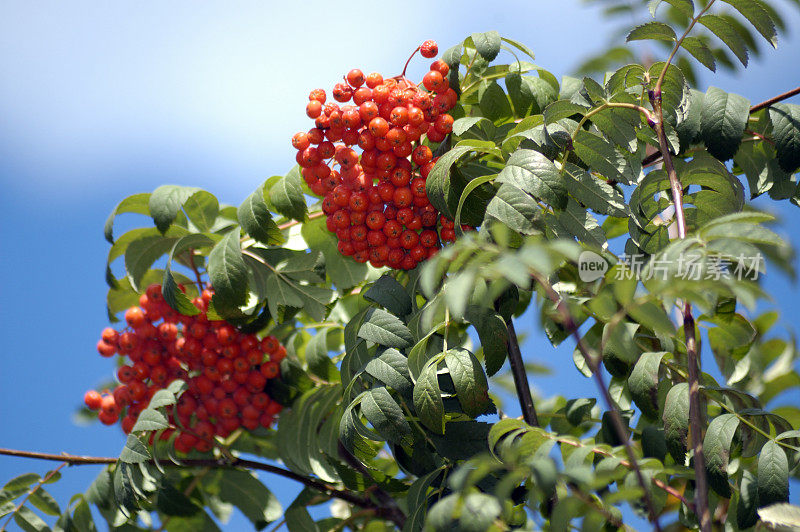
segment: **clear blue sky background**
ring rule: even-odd
[[[252,2],[124,1],[104,3],[70,1],[5,1],[0,8],[0,333],[3,339],[0,381],[0,447],[83,454],[116,456],[124,443],[121,430],[75,425],[72,415],[85,390],[113,376],[113,363],[97,356],[94,345],[106,322],[104,266],[108,246],[100,232],[106,216],[120,198],[167,183],[201,186],[236,206],[268,176],[285,173],[295,162],[288,138],[307,124],[304,108],[310,88],[329,87],[352,67],[392,74],[399,72],[410,51],[426,38],[436,39],[443,50],[475,31],[497,30],[532,47],[540,65],[558,75],[569,74],[582,57],[606,43],[612,28],[591,8],[577,1],[441,2]],[[800,16],[783,5],[791,33],[742,75],[718,75],[712,84],[758,101],[798,85]],[[592,383],[575,373],[569,349],[554,351],[539,333],[533,316],[518,326],[531,334],[524,347],[527,359],[552,366],[555,375],[535,380],[537,391],[578,397],[595,395]],[[765,282],[790,327],[798,309],[798,288],[774,273]],[[64,479],[49,489],[63,506],[74,492],[83,490],[98,472],[97,467],[66,469]],[[26,471],[46,472],[49,464],[0,456],[0,483]],[[785,204],[769,206],[784,217],[783,233],[800,245],[798,208]],[[262,476],[286,506],[298,488],[281,478]],[[419,60],[411,69],[418,78],[428,62]],[[245,526],[240,517],[234,517],[231,530]],[[704,75],[700,88],[705,89],[710,78]]]

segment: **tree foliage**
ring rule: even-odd
[[[655,0],[648,3],[653,19],[628,30],[627,41],[653,41],[659,62],[638,62],[629,49],[613,48],[587,62],[581,70],[596,73],[622,61],[630,63],[598,77],[557,77],[536,64],[528,47],[494,32],[474,34],[444,52],[451,87],[459,93],[452,134],[437,148],[441,157],[426,180],[430,203],[454,221],[459,239],[411,272],[379,270],[341,256],[297,167],[267,180],[238,206],[221,205],[207,190],[169,185],[122,200],[108,219],[108,315],[113,322],[153,280],[162,284],[164,299],[179,313],[194,314],[192,269],[205,273],[215,290],[208,315],[281,339],[289,352],[268,392],[285,406],[276,430],[236,431],[209,454],[178,456],[147,435],[169,428],[168,413],[184,389],[177,384],[155,395],[114,463],[107,465],[92,485],[62,509],[45,488],[61,474],[27,474],[7,482],[0,496],[0,511],[26,530],[49,530],[41,515],[57,516],[56,530],[95,530],[90,505],[116,530],[216,530],[235,506],[258,529],[283,519],[290,530],[391,530],[630,530],[633,513],[664,530],[798,526],[798,507],[789,504],[789,482],[800,474],[800,376],[794,339],[776,330],[777,312],[765,309],[761,277],[768,263],[793,277],[793,251],[773,229],[776,219],[750,202],[762,194],[799,205],[800,105],[782,102],[755,108],[747,98],[712,86],[704,94],[694,89],[694,60],[713,71],[773,45],[782,23],[772,5],[761,0],[694,3],[690,0]],[[541,328],[554,346],[573,340],[576,371],[598,382],[598,397],[553,396],[522,404],[526,420],[505,416],[498,391],[511,372],[519,389],[528,386],[512,321],[532,307],[538,311]],[[282,474],[306,484],[295,502],[283,509],[255,470]],[[145,226],[114,236],[114,217],[131,213],[150,217]],[[342,500],[348,509],[316,520],[307,507]],[[595,257],[605,271],[587,280],[585,257]],[[639,3],[606,2],[609,14],[638,9]],[[462,232],[461,223],[479,227],[478,231]],[[716,369],[697,368],[699,358]]]

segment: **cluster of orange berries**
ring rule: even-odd
[[[153,283],[139,299],[140,306],[130,308],[124,313],[128,328],[120,332],[112,328],[105,328],[96,347],[101,356],[108,357],[118,354],[130,361],[117,369],[117,377],[120,383],[113,391],[102,394],[94,390],[88,390],[83,398],[87,407],[99,411],[98,417],[103,424],[112,425],[121,420],[122,431],[129,433],[155,393],[177,379],[183,379],[189,387],[179,398],[174,412],[169,412],[170,424],[176,426],[162,432],[161,439],[169,439],[175,434],[173,445],[177,451],[185,453],[195,449],[203,453],[211,450],[214,436],[226,437],[240,426],[252,431],[260,426],[270,427],[283,406],[272,400],[264,390],[268,380],[279,377],[279,363],[286,355],[286,350],[275,337],[269,336],[260,339],[252,334],[243,334],[228,322],[208,320],[206,312],[213,293],[209,288],[192,301],[201,312],[194,316],[184,316],[174,311],[163,298],[160,285]]]
[[[440,143],[452,129],[454,120],[447,112],[457,104],[457,94],[448,84],[449,67],[443,60],[436,60],[422,79],[423,90],[403,75],[387,79],[377,72],[366,75],[354,68],[345,77],[345,82],[335,84],[332,93],[333,99],[343,105],[327,101],[326,92],[319,88],[310,92],[306,115],[315,121],[315,128],[294,135],[292,141],[304,179],[313,193],[323,198],[322,209],[327,218],[327,229],[337,235],[339,251],[361,263],[369,261],[375,267],[388,266],[397,269],[411,269],[440,249],[442,241],[454,241],[455,233],[452,221],[445,218],[430,204],[426,192],[426,179],[436,161],[430,147],[420,142],[424,135],[432,143]],[[439,52],[435,41],[426,41],[418,49],[424,57],[432,58]]]

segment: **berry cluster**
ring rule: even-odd
[[[167,429],[161,434],[162,439],[170,439],[177,430],[174,445],[176,450],[185,453],[195,449],[201,452],[210,451],[214,435],[225,437],[241,426],[251,431],[260,426],[269,427],[282,407],[263,391],[268,379],[278,378],[280,361],[286,356],[286,350],[272,335],[259,340],[254,334],[244,334],[225,321],[210,321],[205,312],[213,294],[208,288],[192,302],[202,311],[193,317],[177,314],[163,299],[160,285],[154,283],[139,299],[140,306],[129,308],[124,315],[128,326],[122,333],[106,327],[97,346],[98,352],[106,358],[118,353],[131,361],[117,369],[119,384],[111,393],[101,394],[94,390],[87,391],[83,399],[88,408],[99,411],[98,418],[106,425],[113,425],[121,418],[122,431],[129,433],[154,394],[177,378],[186,381],[188,388],[180,397],[169,422],[179,429]]]
[[[322,209],[327,218],[327,228],[337,236],[339,251],[361,263],[368,261],[376,267],[387,266],[398,269],[411,269],[441,249],[440,240],[453,241],[455,234],[452,221],[446,219],[430,204],[426,192],[426,179],[436,160],[430,147],[422,142],[423,136],[431,143],[439,143],[452,131],[453,119],[447,112],[457,104],[457,95],[446,80],[450,68],[443,60],[435,60],[423,78],[422,89],[402,75],[387,79],[377,72],[366,75],[359,69],[352,70],[333,87],[332,96],[337,103],[329,102],[323,89],[311,90],[306,115],[315,120],[315,128],[294,135],[292,141],[304,179],[313,193],[323,198]],[[418,49],[424,57],[432,58],[439,52],[435,41],[426,41]]]

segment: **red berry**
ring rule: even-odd
[[[438,46],[436,42],[432,40],[425,40],[420,47],[420,52],[423,57],[427,58],[431,58],[435,57],[438,53]]]

